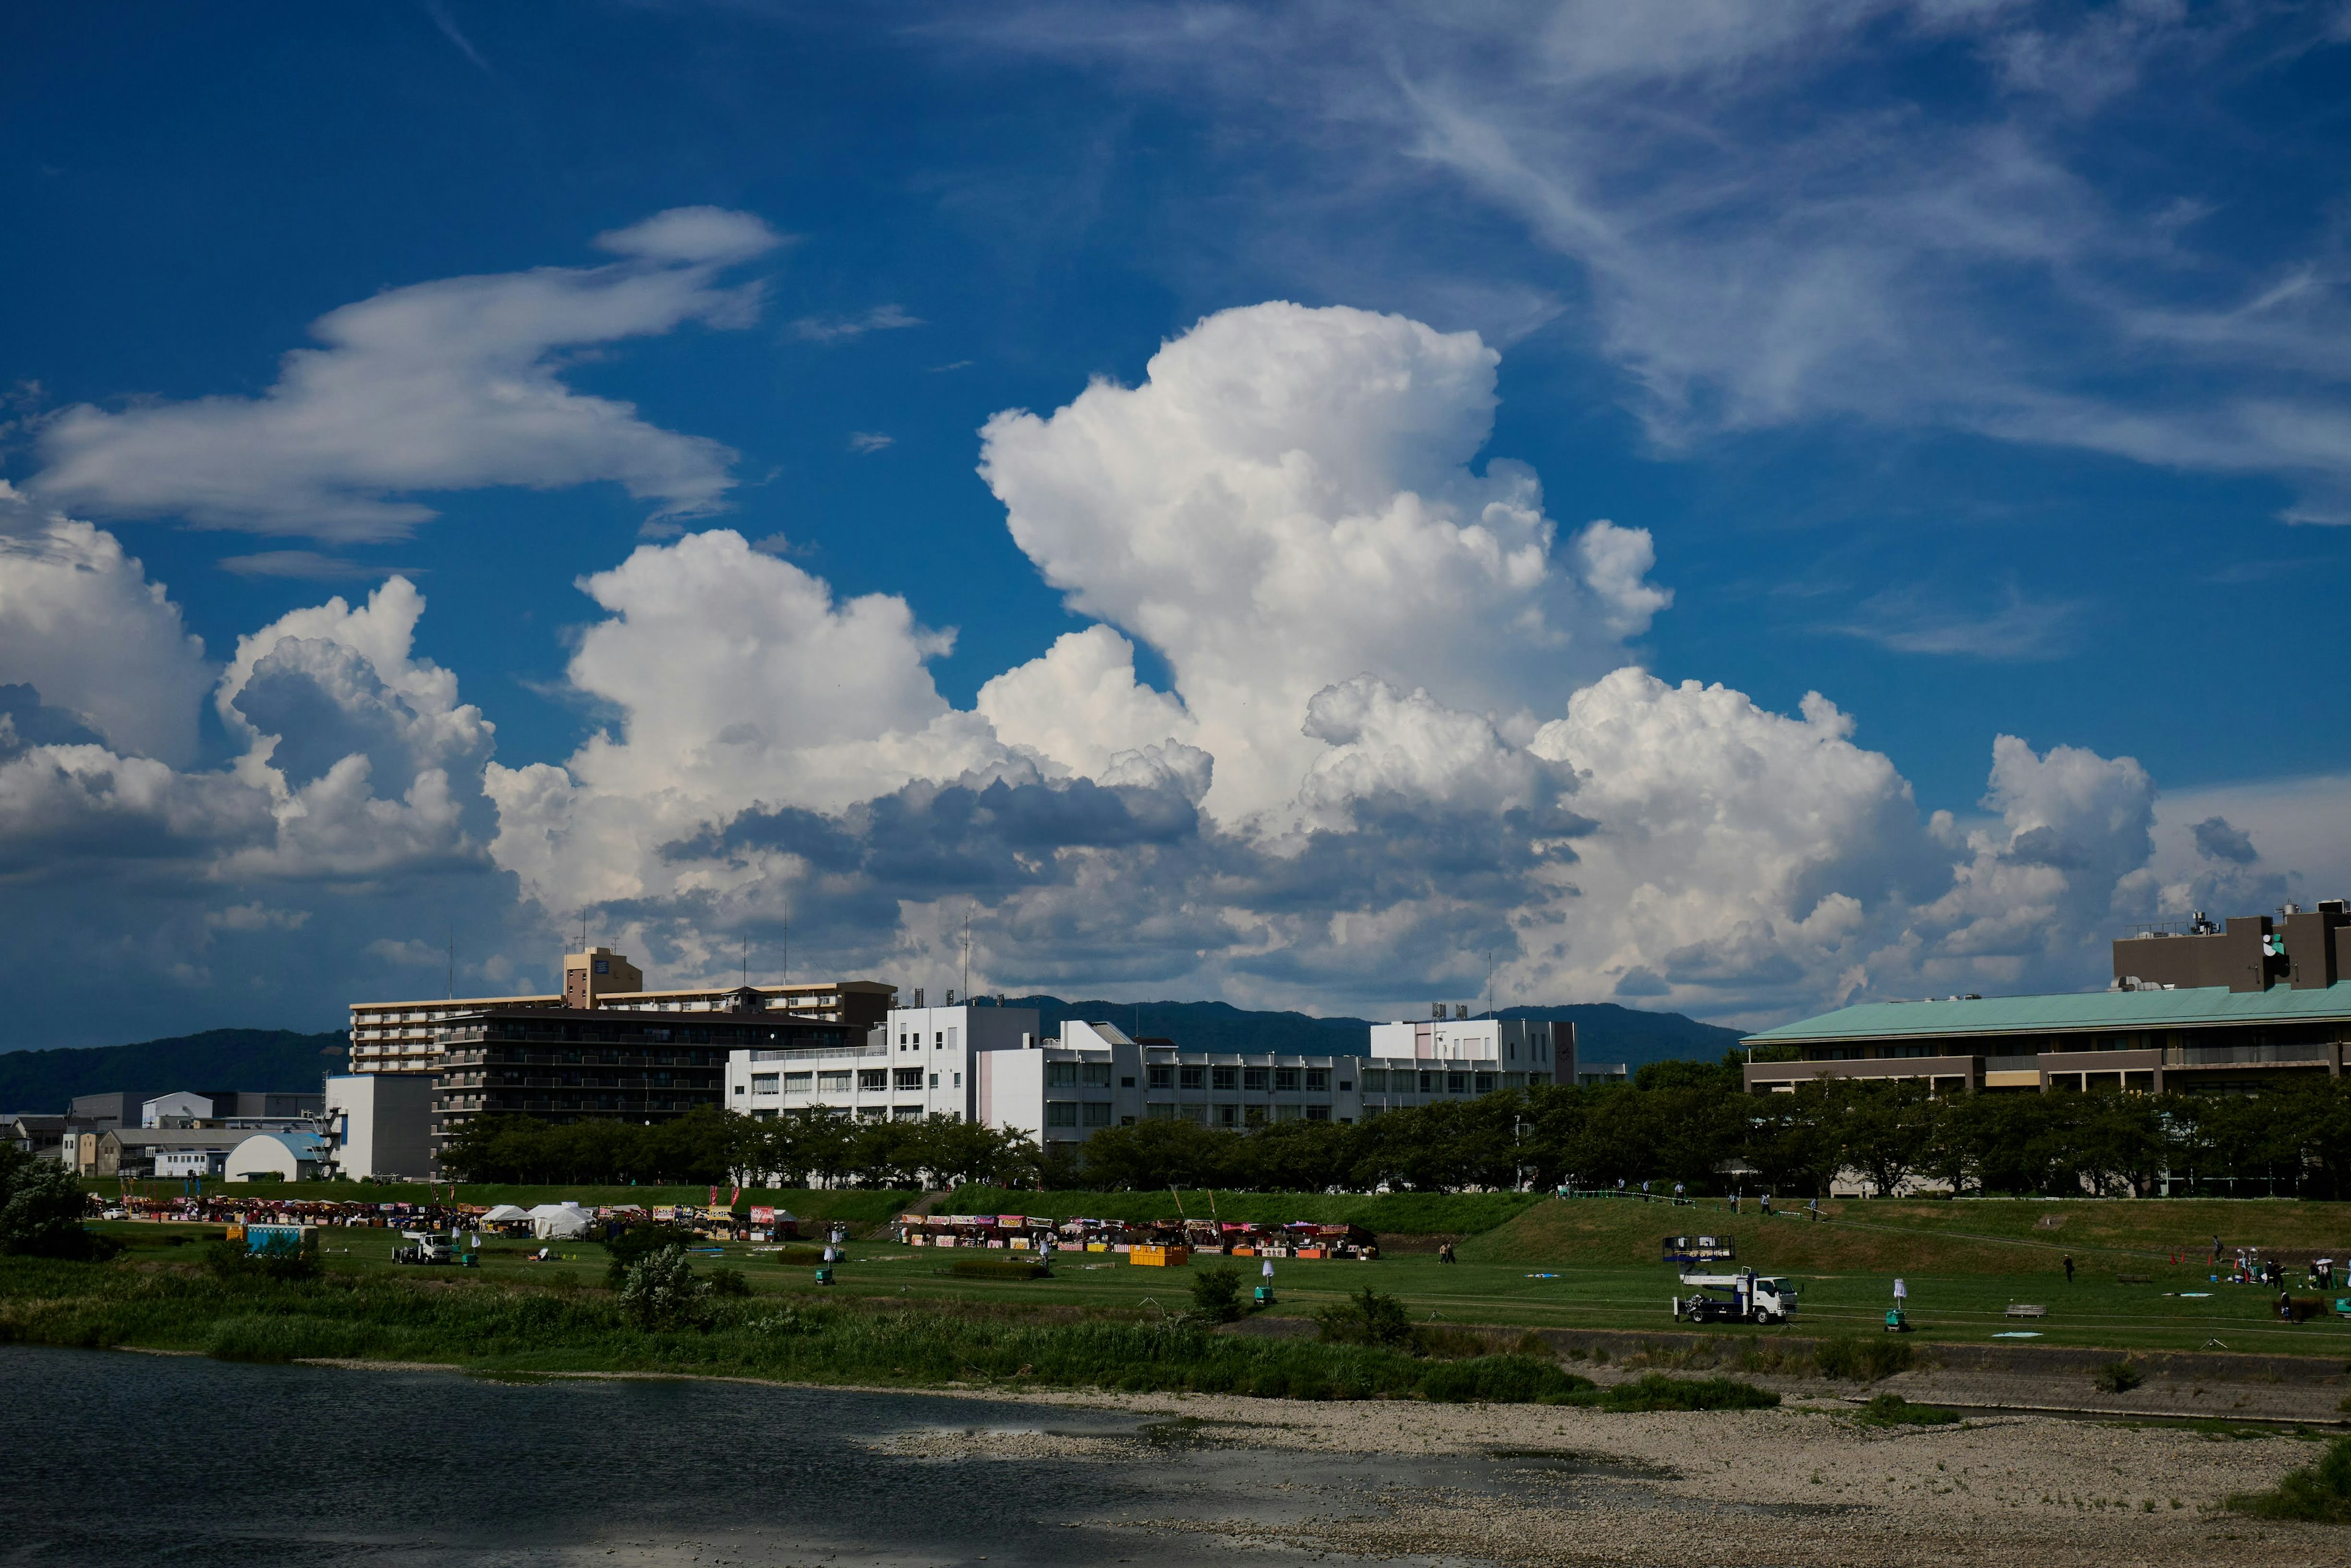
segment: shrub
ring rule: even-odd
[[[1653,1371],[1635,1382],[1616,1385],[1574,1401],[1614,1412],[1757,1409],[1776,1407],[1782,1401],[1779,1395],[1734,1379],[1719,1377],[1701,1380],[1672,1378]]]
[[[1553,1361],[1518,1354],[1483,1356],[1434,1365],[1423,1375],[1418,1389],[1423,1397],[1438,1402],[1559,1403],[1568,1395],[1593,1389],[1593,1380],[1563,1372]]]
[[[629,1265],[620,1294],[620,1304],[640,1328],[648,1331],[695,1327],[704,1322],[709,1284],[695,1279],[684,1248],[673,1243]]]
[[[1221,1265],[1195,1271],[1190,1286],[1195,1312],[1209,1322],[1228,1322],[1236,1321],[1243,1315],[1244,1309],[1241,1298],[1242,1276],[1231,1265]]]
[[[0,1253],[73,1259],[104,1259],[121,1249],[120,1244],[84,1228],[85,1200],[78,1179],[59,1163],[35,1157],[9,1144],[0,1144]]]
[[[1884,1426],[1905,1425],[1939,1425],[1955,1423],[1961,1418],[1955,1411],[1937,1406],[1910,1403],[1899,1395],[1882,1394],[1872,1398],[1859,1419],[1867,1424]]]
[[[1400,1301],[1366,1286],[1316,1313],[1320,1339],[1324,1343],[1362,1344],[1397,1349],[1415,1346],[1414,1330]]]
[[[2119,1359],[2098,1367],[2093,1375],[2094,1385],[2101,1391],[2109,1394],[2121,1394],[2139,1386],[2145,1379],[2137,1367],[2126,1359]]]
[[[754,1292],[746,1276],[737,1269],[722,1266],[712,1270],[708,1281],[711,1294],[716,1297],[747,1298]]]
[[[631,1269],[643,1260],[672,1246],[682,1249],[701,1239],[680,1228],[649,1221],[641,1221],[616,1234],[609,1236],[603,1243],[608,1255],[607,1284],[617,1291],[625,1286]]]
[[[1030,1259],[980,1257],[954,1260],[946,1271],[953,1277],[971,1279],[1026,1281],[1051,1277],[1050,1269],[1043,1263]]]
[[[2269,1519],[2341,1523],[2351,1523],[2351,1437],[2335,1438],[2315,1465],[2288,1473],[2272,1491],[2231,1495],[2226,1505],[2232,1511]]]
[[[813,1246],[792,1246],[781,1248],[771,1255],[776,1263],[789,1266],[813,1266],[821,1264],[824,1260],[822,1248]]]
[[[283,1281],[299,1281],[319,1279],[325,1272],[314,1231],[298,1249],[251,1252],[246,1243],[224,1239],[211,1243],[205,1250],[205,1266],[214,1275],[224,1280],[245,1279],[266,1279]]]
[[[1844,1338],[1822,1341],[1813,1348],[1813,1363],[1821,1375],[1834,1379],[1872,1383],[1912,1367],[1916,1358],[1911,1343],[1899,1340]]]

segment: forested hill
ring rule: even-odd
[[[1062,1020],[1107,1021],[1133,1035],[1165,1037],[1186,1048],[1224,1051],[1310,1052],[1365,1050],[1371,1020],[1354,1018],[1317,1018],[1296,1012],[1243,1010],[1221,1002],[1153,1002],[1067,1001],[1050,995],[1008,998],[1006,1005],[1038,1008],[1043,1034],[1057,1035]],[[1679,1014],[1647,1012],[1610,1003],[1552,1007],[1517,1007],[1502,1009],[1501,1016],[1576,1023],[1579,1056],[1583,1062],[1624,1062],[1635,1068],[1650,1061],[1672,1059],[1717,1060],[1740,1038],[1738,1030],[1696,1021]]]
[[[75,1095],[127,1091],[150,1097],[181,1090],[220,1090],[318,1092],[325,1072],[341,1071],[348,1059],[347,1037],[339,1031],[312,1034],[274,1030],[221,1029],[192,1035],[110,1047],[0,1052],[0,1113],[61,1113]]]

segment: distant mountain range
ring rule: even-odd
[[[1166,1037],[1187,1048],[1213,1051],[1305,1052],[1366,1050],[1372,1020],[1354,1018],[1317,1018],[1296,1012],[1244,1010],[1221,1002],[1150,1002],[1068,1001],[1048,995],[1006,998],[1006,1005],[1038,1009],[1043,1033],[1052,1035],[1064,1019],[1111,1022],[1132,1036]],[[1739,1030],[1696,1021],[1679,1014],[1650,1012],[1604,1003],[1555,1007],[1515,1007],[1500,1009],[1501,1018],[1573,1021],[1577,1027],[1579,1060],[1587,1062],[1623,1062],[1633,1068],[1661,1059],[1717,1060],[1740,1040]]]
[[[152,1095],[202,1087],[315,1092],[324,1073],[340,1070],[348,1057],[344,1033],[227,1029],[114,1047],[0,1052],[0,1113],[62,1113],[73,1096],[122,1091]],[[1296,1012],[1244,1010],[1221,1002],[1149,1002],[1071,1001],[1042,995],[1007,998],[1007,1005],[1037,1008],[1044,1034],[1057,1034],[1063,1020],[1110,1021],[1131,1034],[1169,1038],[1187,1048],[1222,1051],[1362,1051],[1368,1044],[1369,1019],[1314,1017]],[[1738,1031],[1670,1013],[1646,1012],[1609,1003],[1563,1007],[1505,1009],[1501,1017],[1574,1021],[1581,1061],[1640,1064],[1667,1059],[1716,1060],[1740,1039]]]
[[[210,1089],[316,1092],[325,1072],[340,1070],[348,1059],[348,1040],[343,1032],[308,1033],[269,1030],[222,1029],[192,1035],[110,1047],[0,1052],[0,1113],[62,1113],[76,1095],[123,1092],[152,1096],[177,1091]]]

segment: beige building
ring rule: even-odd
[[[352,1003],[350,1020],[350,1068],[354,1073],[438,1071],[443,1047],[440,1037],[451,1019],[492,1009],[581,1009],[683,1012],[732,1011],[741,986],[669,990],[645,990],[643,973],[625,956],[600,946],[564,956],[564,989],[558,994]],[[749,988],[765,998],[767,1009],[787,1019],[850,1024],[864,1030],[880,1026],[893,1005],[896,988],[884,983],[862,980],[770,985]]]

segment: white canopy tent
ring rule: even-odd
[[[535,1206],[528,1213],[537,1238],[543,1240],[576,1239],[585,1234],[590,1223],[590,1216],[576,1203],[563,1203]]]

